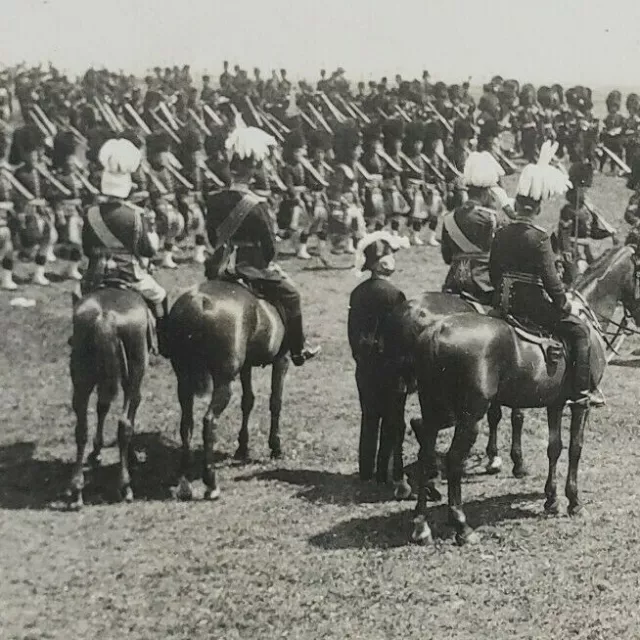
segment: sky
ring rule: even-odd
[[[291,77],[317,79],[320,68],[344,67],[352,81],[387,76],[419,77],[426,68],[434,78],[450,82],[472,79],[473,84],[485,83],[494,73],[537,84],[558,82],[602,86],[640,87],[640,1],[581,0],[296,0],[2,0],[4,24],[0,44],[0,63],[8,65],[21,61],[32,63],[51,61],[74,76],[93,64],[140,74],[153,67],[189,63],[195,73],[207,71],[218,77],[224,58],[249,70],[258,65],[266,77],[272,68],[286,67]]]

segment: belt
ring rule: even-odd
[[[231,243],[230,244],[237,248],[259,248],[259,243],[251,241],[231,241]]]
[[[541,277],[536,275],[522,272],[512,272],[510,271],[503,274],[503,279],[510,279],[511,281],[540,286],[544,286],[544,284]]]
[[[471,253],[459,253],[454,255],[453,258],[454,261],[473,259],[489,259],[489,252],[473,252]]]

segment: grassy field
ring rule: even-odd
[[[170,497],[178,466],[179,414],[174,377],[168,362],[160,361],[148,370],[134,443],[139,463],[133,472],[134,504],[119,504],[114,497],[116,448],[106,449],[104,467],[87,473],[86,508],[78,514],[55,508],[69,476],[74,444],[68,366],[71,307],[69,283],[56,283],[48,290],[26,286],[24,292],[38,301],[35,310],[10,307],[11,294],[0,292],[0,638],[210,638],[219,639],[412,638],[475,639],[557,638],[612,639],[639,637],[640,563],[637,469],[640,462],[638,384],[633,367],[610,366],[603,383],[609,406],[592,414],[586,433],[579,484],[589,515],[576,521],[564,515],[545,519],[542,508],[546,467],[546,421],[543,411],[527,411],[523,452],[531,475],[515,481],[506,469],[494,478],[484,475],[485,427],[474,450],[463,491],[469,521],[481,534],[480,545],[457,548],[442,504],[429,508],[437,539],[433,547],[408,546],[413,502],[390,501],[391,488],[360,484],[356,476],[359,409],[346,331],[348,295],[356,283],[345,258],[338,259],[343,270],[313,271],[293,260],[281,261],[302,289],[309,336],[323,345],[322,358],[288,374],[282,430],[286,459],[273,464],[268,458],[268,370],[255,372],[256,406],[250,427],[253,464],[237,467],[230,462],[240,423],[239,393],[235,395],[219,426],[221,501],[181,503]],[[410,295],[439,288],[446,272],[438,251],[427,247],[401,252],[396,282]],[[629,195],[621,179],[598,177],[591,198],[619,224]],[[198,269],[186,265],[177,273],[160,272],[159,278],[173,296],[202,277]],[[542,222],[551,228],[557,219],[560,201],[547,205]],[[506,421],[501,428],[501,454],[508,460],[509,432]],[[407,443],[406,460],[414,462],[417,448],[412,438]],[[107,441],[116,438],[113,414],[107,428]],[[567,453],[562,453],[559,481],[563,487]],[[413,398],[406,417],[418,414]],[[439,447],[445,449],[450,434],[443,434]],[[199,425],[205,400],[197,404]],[[624,350],[639,346],[630,338]]]

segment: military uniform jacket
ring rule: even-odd
[[[106,276],[115,278],[128,282],[134,282],[140,280],[144,273],[139,261],[141,257],[150,258],[154,256],[155,250],[149,238],[150,229],[141,208],[128,202],[114,198],[100,204],[89,207],[82,233],[82,246],[84,254],[89,257],[88,277],[95,279],[96,271],[101,271]]]
[[[630,225],[635,226],[640,220],[640,192],[636,192],[631,196],[626,208],[624,216],[625,221]]]
[[[228,244],[236,250],[235,259],[235,270],[237,274],[249,280],[269,280],[280,279],[279,275],[267,269],[269,264],[275,256],[275,236],[266,201],[262,198],[251,209],[244,218],[237,230],[233,233]],[[232,188],[209,194],[207,198],[206,231],[211,245],[215,247],[218,236],[217,230],[223,222],[233,211],[237,205],[248,191],[240,188]],[[220,259],[220,255],[216,255],[213,260]]]
[[[452,265],[445,279],[444,290],[459,293],[465,292],[474,296],[483,302],[489,303],[490,294],[493,288],[489,275],[489,254],[494,236],[498,227],[507,224],[507,218],[495,210],[482,206],[476,201],[470,199],[453,212],[446,215],[443,220],[441,251],[445,263]]]
[[[564,286],[556,270],[554,254],[549,236],[544,228],[538,226],[526,219],[516,221],[497,231],[492,245],[489,266],[491,283],[495,290],[494,304],[505,312],[530,321],[541,327],[553,329],[565,314],[568,304]]]
[[[406,300],[405,294],[386,279],[375,277],[371,278],[359,284],[352,292],[350,298],[348,320],[348,337],[353,356],[356,360],[374,358],[380,356],[382,347],[379,343],[380,332],[385,321],[394,308]]]

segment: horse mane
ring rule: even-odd
[[[621,255],[626,252],[627,246],[614,246],[602,253],[589,267],[585,272],[577,277],[573,289],[582,290],[602,279],[605,274],[618,260]]]

